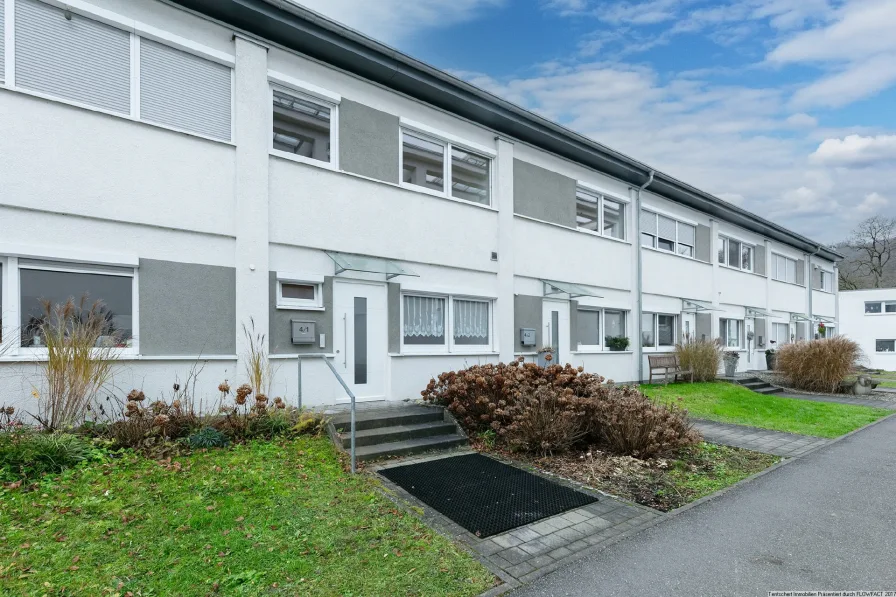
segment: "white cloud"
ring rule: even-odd
[[[866,196],[862,202],[856,207],[857,211],[865,215],[872,215],[880,212],[881,210],[889,205],[889,200],[876,192],[872,192]]]
[[[844,70],[822,78],[800,89],[794,94],[793,101],[794,106],[812,106],[841,107],[874,94],[891,86],[896,80],[896,53],[880,55],[854,63]]]
[[[380,41],[394,43],[425,34],[428,29],[446,27],[473,19],[486,9],[504,5],[507,0],[415,0],[411,1],[399,0],[290,0],[357,30],[365,33]]]
[[[890,161],[891,167],[896,166],[896,135],[863,136],[857,135],[849,135],[843,138],[832,138],[824,140],[810,157],[813,162],[830,166],[853,167],[865,167],[879,165]]]
[[[797,113],[790,116],[786,119],[787,124],[788,124],[795,128],[813,128],[817,126],[818,122],[816,118],[806,113]]]

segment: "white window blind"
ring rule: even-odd
[[[657,218],[656,214],[649,212],[643,211],[641,212],[640,227],[640,231],[647,234],[656,235],[657,227]]]
[[[71,20],[67,20],[62,10],[34,0],[17,0],[15,16],[16,23],[15,50],[16,86],[25,88],[119,113],[130,114],[130,34],[70,12]]]
[[[658,233],[658,237],[674,241],[676,238],[676,221],[659,215],[658,222],[659,222]]]
[[[162,124],[224,140],[231,140],[231,68],[146,39],[140,39],[140,119]]]
[[[693,247],[695,244],[696,228],[690,224],[678,223],[678,240],[679,242]]]

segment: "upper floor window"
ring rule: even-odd
[[[754,246],[723,236],[718,236],[718,260],[720,264],[750,272],[753,272]]]
[[[819,270],[819,276],[818,289],[827,292],[833,292],[833,272],[823,270]]]
[[[625,240],[625,203],[608,198],[594,192],[579,188],[576,195],[576,214],[577,226],[581,229],[600,232],[605,236],[622,240]]]
[[[669,217],[642,209],[640,230],[642,246],[653,248],[674,253],[691,258],[695,257],[696,227],[691,224],[675,220]]]
[[[781,255],[774,254],[772,257],[772,276],[774,280],[791,283],[797,283],[797,262],[793,259],[785,257]]]
[[[872,301],[868,302],[865,302],[865,314],[896,313],[896,301]]]
[[[335,129],[332,123],[338,106],[317,100],[299,93],[273,88],[273,149],[309,160],[332,164]]]
[[[422,134],[412,130],[402,129],[401,176],[402,185],[422,188],[451,197],[484,205],[490,205],[491,183],[491,159],[463,147]]]

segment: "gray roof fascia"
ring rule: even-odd
[[[174,3],[395,90],[511,137],[566,158],[635,186],[643,184],[652,168],[645,164],[403,53],[287,0],[168,0]],[[660,172],[656,173],[649,191],[756,233],[811,253],[820,250],[818,256],[831,261],[844,258],[834,250]]]

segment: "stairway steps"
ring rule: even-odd
[[[444,420],[443,409],[436,407],[413,407],[408,409],[392,408],[374,411],[360,411],[356,413],[356,431],[399,426],[413,425]],[[336,431],[343,432],[350,430],[350,414],[341,414],[331,420]]]
[[[467,439],[461,435],[453,434],[419,438],[373,445],[356,448],[356,457],[358,461],[368,461],[397,456],[403,456],[438,450],[445,450],[465,445],[467,444]]]
[[[738,384],[753,392],[765,395],[771,395],[783,392],[782,388],[773,385],[757,377],[749,377],[736,380]]]
[[[356,432],[356,448],[364,446],[397,442],[428,437],[450,435],[457,432],[455,423],[443,421],[440,417],[439,421],[431,421],[414,424],[408,424],[374,428],[361,430]],[[343,448],[348,449],[351,443],[351,431],[347,429],[339,434]]]

